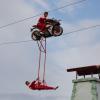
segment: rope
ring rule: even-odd
[[[39,52],[39,59],[38,72],[38,82],[40,79],[40,70],[41,58],[41,44],[40,47],[38,41],[37,44],[38,42]]]
[[[41,53],[44,53],[45,54],[44,57],[44,63],[43,76],[43,80],[42,80],[44,84],[45,82],[45,74],[46,64],[46,37],[44,41],[42,37],[40,41],[37,41],[38,46],[39,50],[39,59],[38,72],[38,79],[37,79],[39,82],[40,78],[40,73],[41,61]],[[44,43],[44,44],[43,45],[43,43]]]
[[[43,79],[43,83],[45,83],[46,70],[46,37],[45,40],[45,53],[44,51],[45,55],[44,62],[44,66]]]

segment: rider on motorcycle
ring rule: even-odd
[[[37,25],[37,27],[43,34],[46,28],[46,21],[48,16],[48,12],[44,12],[43,16],[39,18]]]
[[[60,36],[63,32],[63,30],[61,26],[60,27],[60,23],[59,20],[54,19],[50,19],[46,18],[48,17],[48,12],[44,12],[43,16],[39,18],[37,25],[33,25],[32,27],[34,28],[31,28],[31,33],[32,31],[31,38],[36,41],[41,39],[41,37],[48,38],[46,37],[56,36]]]

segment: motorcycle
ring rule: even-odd
[[[46,38],[54,36],[56,36],[54,37],[62,35],[63,31],[63,29],[60,25],[60,20],[52,19],[47,19],[45,23],[46,23],[46,27],[44,32],[42,32],[38,29],[37,25],[34,25],[32,29],[31,28],[32,35],[31,33],[31,38],[36,41],[41,40],[42,37]]]

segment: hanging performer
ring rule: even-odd
[[[45,71],[46,67],[46,37],[45,40],[42,40],[42,39],[38,42],[37,42],[40,53],[39,55],[39,63],[37,77],[38,75],[37,79],[31,82],[27,81],[25,83],[30,89],[35,90],[55,90],[59,87],[57,86],[58,87],[53,87],[46,84],[45,77],[46,76],[45,73],[46,69]],[[41,80],[40,75],[41,59],[42,57],[41,56],[42,54],[41,53],[44,53],[44,62],[43,75],[42,77],[44,78]]]
[[[43,83],[38,81],[34,81],[32,82],[26,81],[25,83],[30,89],[35,90],[56,90],[58,87],[59,86],[55,87],[49,86]]]

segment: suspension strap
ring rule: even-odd
[[[37,40],[37,42],[39,50],[39,57],[38,70],[38,76],[37,81],[41,80],[40,79],[40,70],[41,58],[41,47],[38,42]]]
[[[45,49],[44,54],[45,52],[44,62],[44,66],[43,79],[43,83],[45,83],[45,79],[46,71],[46,37],[45,39]]]
[[[41,40],[39,41],[37,41],[38,46],[39,50],[39,59],[38,72],[38,79],[37,79],[39,82],[40,78],[40,73],[41,61],[41,53],[44,53],[45,54],[44,57],[44,64],[43,77],[43,84],[45,81],[45,72],[46,62],[46,38],[41,38]],[[45,40],[44,41],[44,39],[45,39]]]

